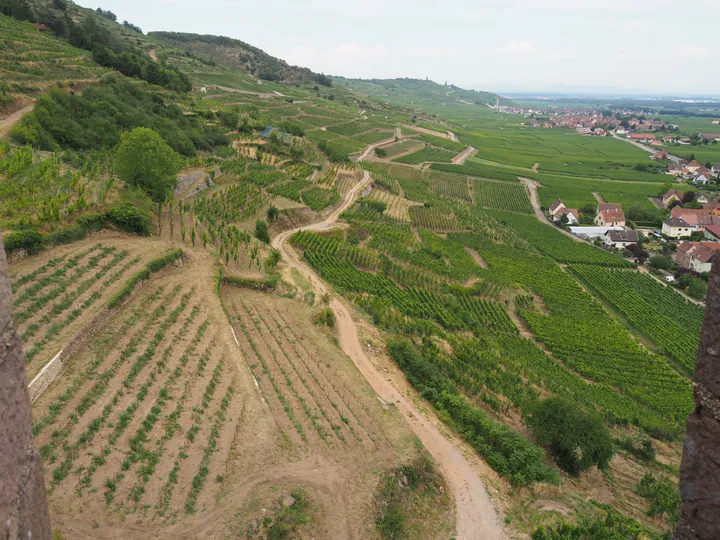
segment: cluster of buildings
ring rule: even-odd
[[[669,163],[667,169],[666,173],[677,177],[681,177],[697,185],[706,185],[716,179],[720,179],[720,163],[716,163],[710,169],[694,160],[689,161],[680,159],[677,162]],[[662,159],[657,157],[658,153],[653,156],[656,159]],[[665,155],[667,159],[666,151]]]
[[[720,252],[720,195],[714,199],[701,193],[695,197],[695,202],[702,204],[702,208],[684,208],[677,206],[672,209],[670,217],[663,223],[662,235],[652,229],[644,232],[649,235],[678,239],[689,237],[694,233],[701,233],[705,236],[702,241],[683,241],[679,243],[675,257],[677,264],[687,269],[700,273],[709,271],[714,256]],[[548,209],[548,216],[555,222],[562,222],[570,225],[570,231],[577,236],[590,240],[601,239],[606,247],[616,249],[624,249],[638,243],[639,237],[637,231],[627,225],[627,221],[620,204],[608,203],[597,204],[594,226],[578,226],[580,219],[580,213],[578,209],[568,207],[558,198]],[[663,203],[667,208],[675,202],[682,202],[685,193],[677,190],[670,190],[663,196]]]
[[[680,266],[699,273],[710,272],[714,256],[720,253],[720,226],[710,226],[717,228],[716,233],[709,235],[706,231],[706,239],[714,238],[714,241],[693,242],[687,241],[681,242],[678,247],[675,257],[675,262]]]
[[[695,233],[699,233],[704,234],[707,226],[720,225],[720,205],[717,201],[703,205],[702,209],[697,209],[683,208],[678,206],[672,209],[670,217],[663,222],[662,233],[666,236],[672,238],[679,238],[688,237]]]
[[[595,227],[571,227],[579,223],[580,214],[578,209],[567,208],[561,200],[557,199],[548,210],[551,219],[555,222],[562,221],[563,217],[567,217],[566,223],[571,226],[570,230],[579,236],[589,239],[601,238],[607,247],[618,249],[622,249],[638,242],[638,236],[636,231],[626,225],[626,219],[620,204],[606,203],[599,203],[596,210],[596,215],[594,219]]]

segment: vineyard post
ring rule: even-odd
[[[12,292],[3,243],[0,234],[0,434],[0,532],[0,538],[19,538],[50,539],[52,534],[46,496],[41,458],[35,449],[32,431],[32,414],[22,345],[12,322]]]

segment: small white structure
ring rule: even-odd
[[[568,228],[574,235],[591,240],[598,238],[603,238],[608,231],[618,231],[623,229],[623,227],[610,227],[578,226]]]

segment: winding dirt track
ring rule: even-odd
[[[506,538],[499,520],[497,512],[486,490],[486,486],[460,452],[398,389],[391,380],[380,373],[366,355],[359,340],[357,327],[348,308],[340,299],[333,297],[329,305],[336,315],[339,343],[344,352],[352,359],[358,369],[381,399],[395,405],[415,434],[438,463],[453,490],[456,506],[456,539],[461,540],[493,540]],[[301,272],[313,286],[315,293],[321,296],[329,293],[329,289],[315,272],[298,258],[297,253],[286,245],[287,239],[294,233],[302,230],[318,232],[334,228],[339,215],[353,204],[356,194],[362,191],[370,182],[370,175],[366,170],[362,181],[347,193],[342,204],[322,222],[283,232],[272,241],[272,246],[280,251],[283,259],[290,266]]]
[[[459,165],[463,165],[466,159],[477,151],[474,147],[468,146],[464,151],[456,156],[452,160],[452,164]]]
[[[32,110],[35,104],[30,104],[15,112],[5,118],[0,119],[0,137],[6,136],[11,130],[14,125],[21,120],[24,115]]]

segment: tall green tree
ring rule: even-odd
[[[601,469],[607,468],[615,453],[613,441],[600,416],[591,411],[587,411],[570,401],[556,396],[540,402],[532,412],[524,419],[531,428],[540,444],[547,445],[554,460],[562,469],[572,475],[578,475],[594,465]]]
[[[158,214],[158,226],[160,233],[162,226],[162,208],[172,194],[177,184],[177,174],[181,167],[182,161],[179,155],[165,143],[158,133],[148,128],[136,128],[128,133],[123,134],[115,155],[116,169],[118,176],[130,186],[138,187],[146,193],[156,205]]]

